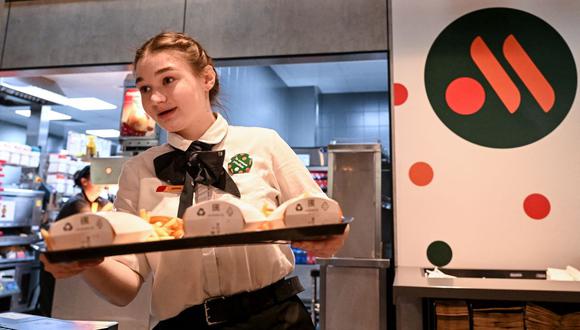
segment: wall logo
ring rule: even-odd
[[[577,86],[577,71],[571,51],[564,40],[557,31],[540,18],[519,10],[504,8],[488,8],[469,13],[454,21],[439,34],[428,53],[425,69],[425,85],[429,100],[436,114],[448,128],[463,138],[478,145],[495,148],[510,148],[523,146],[534,142],[548,135],[564,120],[573,103]]]

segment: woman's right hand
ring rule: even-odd
[[[53,275],[57,279],[63,279],[68,278],[81,273],[86,270],[93,267],[97,266],[103,262],[105,258],[91,259],[78,261],[65,263],[52,263],[45,258],[44,254],[40,254],[40,260],[43,264],[45,270]]]

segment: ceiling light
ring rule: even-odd
[[[0,86],[11,89],[17,92],[33,96],[53,103],[73,107],[80,110],[113,110],[117,108],[115,105],[93,97],[79,98],[69,98],[65,96],[39,87],[28,85],[19,85],[7,82],[7,81],[0,79]]]
[[[83,98],[68,98],[68,105],[77,109],[86,111],[93,110],[112,110],[117,109],[117,106],[97,98],[91,97],[87,97]]]
[[[47,111],[46,117],[48,121],[63,120],[70,120],[72,117],[68,115],[61,113],[48,109],[44,109],[41,111]],[[27,109],[23,109],[21,110],[15,110],[15,113],[22,116],[26,117],[30,117],[31,115],[31,110]]]
[[[113,138],[118,137],[120,136],[120,132],[118,130],[114,129],[94,129],[90,130],[85,130],[86,134],[91,135],[92,135],[104,138]]]
[[[25,94],[31,95],[54,103],[64,105],[68,105],[69,99],[64,96],[44,89],[29,85],[25,86],[20,86],[11,84],[4,81],[0,81],[0,86],[3,86]]]

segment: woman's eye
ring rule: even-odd
[[[164,79],[163,77],[163,82],[164,84],[168,84],[172,83],[175,79],[172,77],[165,77]]]
[[[150,87],[148,86],[141,86],[143,87],[139,87],[140,94],[141,93],[143,94],[146,93],[150,91]]]

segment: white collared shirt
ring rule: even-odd
[[[181,250],[112,257],[127,265],[145,279],[151,272],[153,276],[151,311],[153,323],[175,316],[188,307],[199,304],[209,297],[226,296],[245,291],[252,291],[269,285],[289,274],[294,268],[294,258],[289,245],[262,244],[255,245]],[[324,195],[307,170],[292,150],[275,131],[263,128],[230,126],[221,114],[199,140],[211,144],[217,144],[212,150],[226,150],[224,168],[236,154],[248,153],[254,162],[249,172],[231,175],[241,194],[241,199],[261,209],[266,204],[272,208],[305,192],[315,195]],[[185,151],[192,141],[183,138],[177,134],[169,133],[168,144],[151,148],[126,162],[121,175],[115,207],[119,211],[138,214],[140,209],[145,209],[155,215],[176,215],[179,202],[179,194],[155,192],[157,186],[165,184],[156,177],[153,162],[156,157],[172,150],[171,146]],[[195,202],[221,198],[226,193],[212,186],[198,185],[194,195]]]

